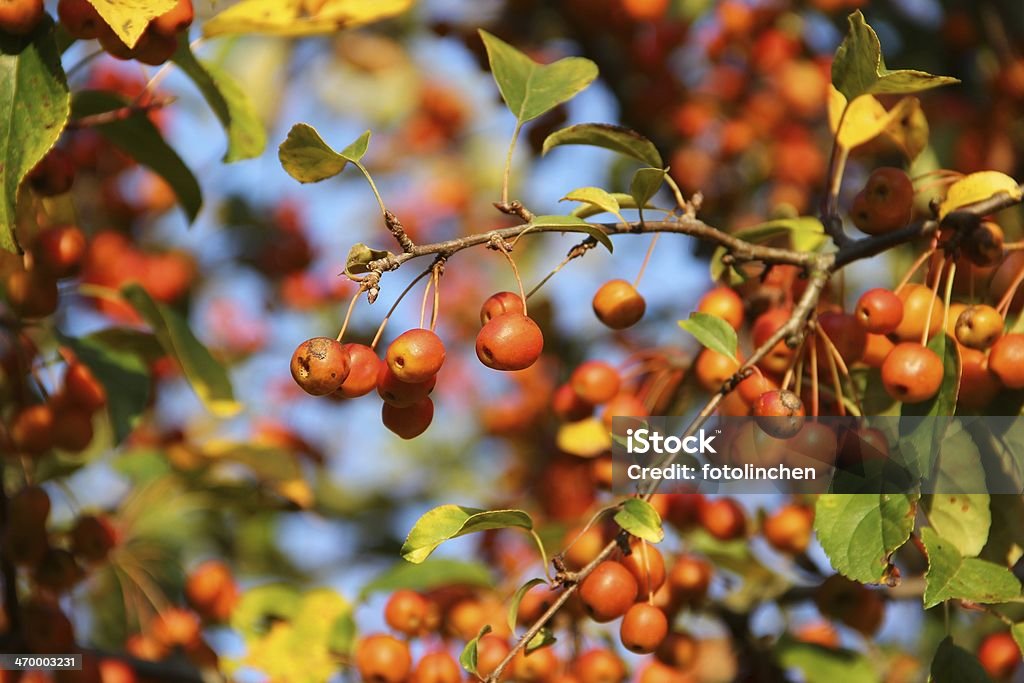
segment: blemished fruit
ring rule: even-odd
[[[723,285],[710,290],[702,297],[697,306],[696,311],[722,318],[737,330],[742,326],[744,315],[744,305],[742,299],[732,288]]]
[[[71,36],[80,40],[89,40],[96,39],[99,35],[101,25],[105,24],[99,14],[88,0],[60,0],[57,7],[58,14],[60,21],[65,27]]]
[[[595,621],[602,623],[614,620],[622,616],[636,600],[638,592],[638,584],[632,573],[620,563],[612,561],[603,561],[582,582],[579,589],[580,598],[588,615]]]
[[[405,331],[388,346],[385,359],[394,376],[401,381],[409,383],[425,382],[436,375],[444,363],[446,355],[444,344],[438,336],[430,330],[419,328]]]
[[[909,223],[913,213],[914,187],[908,175],[899,168],[883,167],[873,171],[863,189],[854,199],[851,214],[854,224],[862,231],[870,235],[878,235],[888,233],[903,227]]]
[[[426,381],[414,383],[402,382],[391,371],[386,361],[378,360],[377,389],[378,395],[388,404],[398,408],[408,408],[429,396],[436,384],[436,376],[432,376]]]
[[[322,337],[315,337],[301,343],[293,353],[290,366],[292,375],[297,384],[308,394],[316,396],[327,395],[337,390],[348,376],[350,369],[349,357],[342,344],[333,339]]]
[[[363,344],[348,343],[342,346],[349,358],[349,373],[337,390],[338,394],[346,398],[356,398],[370,393],[377,387],[379,370],[381,363],[373,349]]]
[[[620,625],[620,638],[623,645],[630,651],[640,654],[647,654],[655,651],[665,638],[669,628],[668,620],[664,612],[659,608],[642,601],[631,606],[624,616]]]
[[[1014,333],[1002,336],[995,343],[989,352],[988,367],[1008,389],[1024,389],[1024,334]]]
[[[763,393],[754,404],[753,411],[758,426],[767,434],[777,439],[787,439],[793,437],[801,430],[804,424],[806,413],[803,403],[798,395],[788,390],[776,390]]]
[[[32,250],[35,265],[42,271],[57,279],[68,277],[76,274],[83,260],[87,247],[85,235],[76,225],[59,225],[46,228],[38,233],[33,241]]]
[[[395,591],[389,598],[384,608],[384,619],[389,627],[407,636],[414,636],[422,632],[427,621],[429,606],[428,600],[415,591],[404,589]]]
[[[876,288],[867,291],[860,298],[855,309],[855,318],[868,333],[875,334],[889,334],[897,328],[903,317],[903,301],[889,289]]]
[[[6,296],[13,310],[21,316],[27,318],[41,318],[51,315],[57,308],[59,297],[58,287],[55,279],[37,270],[18,270],[10,273],[6,281]]]
[[[671,566],[668,576],[668,585],[673,598],[684,604],[691,605],[701,602],[706,597],[710,584],[713,572],[712,564],[702,558],[692,555],[681,555]]]
[[[491,295],[483,304],[481,308],[480,315],[481,325],[484,325],[492,319],[505,313],[517,312],[522,314],[523,310],[523,301],[519,294],[509,291],[503,291]]]
[[[31,455],[39,455],[53,446],[54,412],[48,404],[38,404],[24,408],[15,415],[10,432],[11,438],[16,449]]]
[[[151,21],[150,26],[153,30],[165,36],[175,36],[182,31],[188,29],[194,18],[194,12],[192,0],[178,0],[174,7]]]
[[[625,665],[617,655],[608,649],[599,648],[590,650],[577,657],[573,667],[573,671],[581,683],[619,683],[626,679],[627,673]]]
[[[630,327],[638,322],[643,316],[646,310],[646,302],[633,285],[625,280],[615,279],[607,282],[600,287],[593,297],[592,306],[595,314],[601,322],[611,329],[620,330]]]
[[[407,440],[415,438],[425,432],[432,422],[434,411],[434,406],[431,398],[424,398],[409,407],[397,407],[386,403],[382,404],[382,422],[387,428],[400,437]]]
[[[425,654],[416,665],[412,675],[411,683],[460,683],[462,674],[462,670],[450,653],[441,650]]]
[[[973,305],[964,309],[957,318],[955,325],[955,337],[959,343],[971,349],[984,350],[992,346],[1003,333],[1004,321],[999,312],[993,307],[986,305]]]
[[[976,266],[985,267],[995,266],[1003,259],[1004,233],[998,224],[990,221],[984,221],[976,228],[965,236],[961,245],[965,256]]]
[[[544,342],[543,335],[538,325],[530,318],[520,312],[508,312],[493,318],[483,326],[476,338],[476,352],[479,359],[485,366],[497,370],[508,371],[523,370],[533,365],[542,354]]]
[[[572,373],[569,379],[569,383],[578,396],[584,401],[593,405],[600,405],[609,401],[618,394],[621,384],[621,379],[618,371],[611,365],[603,361],[584,361]]]
[[[809,545],[813,528],[813,510],[806,506],[795,504],[788,504],[779,508],[765,518],[762,527],[762,532],[767,542],[774,548],[782,553],[796,554],[803,553]]]
[[[733,498],[717,498],[715,499],[705,499],[698,511],[698,517],[701,525],[709,534],[722,541],[732,540],[742,537],[746,531],[746,515],[742,507]]]
[[[666,571],[664,559],[660,551],[651,544],[638,541],[630,543],[631,553],[620,560],[621,564],[633,575],[637,582],[639,600],[646,599],[649,595],[658,591],[664,583],[666,578]]]
[[[894,347],[882,365],[881,371],[883,384],[887,392],[895,400],[910,403],[916,403],[928,400],[936,395],[942,383],[944,370],[942,359],[932,350],[912,342],[904,342]]]
[[[698,356],[694,368],[698,382],[705,391],[712,393],[719,391],[724,383],[731,378],[740,367],[740,362],[736,359],[727,356],[711,349],[703,349]]]
[[[44,13],[44,5],[43,0],[4,0],[0,5],[0,32],[16,35],[24,35],[30,33],[40,22]]]
[[[942,328],[945,312],[944,302],[937,298],[930,288],[919,284],[907,284],[897,293],[903,304],[903,317],[900,323],[894,331],[895,336],[901,341],[920,341],[927,325],[929,338],[938,333]],[[932,316],[927,316],[930,307]]]
[[[412,660],[407,644],[391,636],[384,634],[373,634],[365,637],[358,642],[355,649],[355,665],[364,683],[403,683],[412,669]]]
[[[1020,650],[1011,634],[1005,631],[988,634],[981,642],[976,656],[988,675],[997,680],[1007,680],[1021,664],[1022,658]]]

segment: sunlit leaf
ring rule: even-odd
[[[1022,196],[1022,191],[1018,182],[1008,175],[995,171],[981,171],[965,176],[954,183],[949,187],[945,198],[939,206],[939,216],[940,220],[953,211],[991,198],[999,194],[1004,193],[1014,200],[1020,200]]]
[[[912,112],[916,101],[912,98],[903,98],[888,111],[878,99],[871,95],[861,95],[847,104],[844,97],[833,88],[830,100],[829,115],[831,128],[836,135],[836,141],[843,148],[851,150],[879,136]],[[841,100],[845,108],[837,112],[834,106]]]
[[[541,153],[546,155],[554,147],[565,145],[584,145],[605,148],[633,158],[655,168],[662,168],[664,164],[660,154],[654,144],[640,133],[622,126],[600,123],[585,123],[571,126],[552,133],[545,139]]]
[[[654,197],[664,181],[666,170],[659,168],[641,168],[636,171],[631,181],[630,192],[634,199],[637,206],[646,206],[649,201]]]
[[[479,33],[486,47],[493,76],[508,107],[521,123],[537,117],[573,97],[594,81],[598,74],[597,66],[590,60],[578,57],[567,57],[547,65],[539,64],[511,45],[482,29]]]
[[[651,543],[660,543],[664,537],[661,517],[655,508],[648,502],[640,498],[628,498],[614,516],[614,521],[626,531],[635,536]]]
[[[402,557],[413,563],[421,563],[440,545],[445,541],[468,534],[483,531],[512,527],[533,530],[533,523],[529,514],[520,510],[496,510],[490,511],[449,504],[437,507],[424,514],[414,525],[401,549]]]
[[[444,558],[435,558],[416,565],[402,560],[377,576],[363,587],[360,594],[361,599],[378,592],[390,592],[401,588],[422,591],[445,586],[460,585],[485,588],[493,586],[494,578],[489,567],[480,563]]]
[[[531,228],[556,228],[563,232],[587,233],[610,252],[614,252],[614,246],[607,232],[599,226],[593,225],[574,215],[565,216],[559,215],[543,215],[534,217],[530,223]]]
[[[225,366],[218,362],[194,335],[185,320],[174,310],[153,300],[143,288],[136,284],[128,284],[121,290],[124,297],[150,326],[167,354],[178,361],[193,389],[210,412],[219,417],[229,417],[238,413],[242,407],[235,399],[230,379]]]
[[[570,192],[559,201],[570,201],[586,203],[601,209],[605,212],[613,214],[623,223],[627,222],[622,216],[620,212],[620,207],[617,200],[609,193],[601,188],[593,187],[581,187]]]
[[[306,12],[306,0],[243,0],[237,4],[229,7],[203,24],[203,33],[206,37],[253,33],[286,36],[298,36],[331,33],[376,22],[396,16],[405,12],[414,4],[414,0],[324,0],[316,13]]]
[[[921,529],[921,536],[928,554],[928,569],[925,575],[926,585],[924,596],[924,605],[926,609],[953,598],[988,604],[1015,599],[1021,597],[1021,583],[1007,567],[977,558],[963,557],[953,544],[943,539],[931,526]]]
[[[104,20],[128,47],[134,47],[152,19],[165,13],[174,7],[178,0],[88,0]]]
[[[916,509],[916,498],[908,494],[890,493],[879,494],[864,493],[856,495],[826,494],[818,498],[815,513],[815,528],[820,542],[835,569],[848,578],[865,583],[880,583],[886,575],[891,555],[908,540],[914,525],[914,513]]]
[[[556,435],[556,446],[563,452],[581,457],[590,458],[596,457],[610,450],[612,442],[609,430],[601,420],[596,418],[588,418],[583,420],[561,424]]]
[[[538,585],[545,583],[545,580],[540,578],[533,578],[520,586],[510,601],[508,612],[508,624],[511,631],[515,631],[518,619],[518,614],[519,606],[523,598],[529,590]]]
[[[279,158],[283,168],[295,179],[303,183],[319,182],[337,175],[342,172],[347,164],[360,161],[367,151],[371,133],[367,131],[339,153],[324,141],[313,127],[303,123],[293,125],[286,139],[279,147]]]
[[[467,643],[460,655],[459,661],[464,670],[473,675],[477,675],[478,653],[478,644],[480,640],[491,631],[491,625],[484,625],[476,636]]]
[[[784,637],[772,648],[781,667],[800,671],[807,683],[834,683],[839,680],[848,683],[876,683],[881,679],[869,659],[860,653],[850,650],[826,647],[812,643],[802,642],[789,637]]]
[[[15,233],[18,188],[24,178],[56,142],[69,118],[70,95],[54,37],[54,23],[45,17],[32,34],[22,37],[0,34],[0,114],[5,122],[4,133],[0,138],[0,182],[3,192],[0,202],[0,248],[13,252],[18,251]]]
[[[390,252],[381,250],[375,250],[362,243],[359,243],[351,247],[346,260],[346,264],[345,271],[348,276],[357,275],[369,272],[368,264],[374,261],[390,256]]]
[[[694,336],[703,346],[728,357],[735,357],[738,349],[738,338],[735,330],[730,324],[720,317],[701,312],[692,312],[687,320],[678,321],[679,326]]]

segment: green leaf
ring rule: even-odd
[[[628,498],[614,517],[614,521],[623,529],[635,536],[651,543],[660,543],[664,537],[664,531],[662,527],[662,521],[656,509],[648,502],[640,498]]]
[[[445,558],[437,558],[418,564],[411,564],[405,561],[400,561],[365,585],[360,592],[360,600],[378,592],[391,592],[398,589],[406,589],[424,591],[444,586],[461,585],[486,588],[494,586],[494,579],[491,571],[485,564]]]
[[[219,417],[230,417],[241,411],[241,405],[235,400],[231,383],[226,368],[213,358],[208,349],[197,340],[185,320],[174,310],[153,300],[143,288],[135,284],[129,284],[122,288],[121,293],[149,325],[166,353],[179,362],[187,379],[196,393],[210,412]]]
[[[523,598],[530,589],[538,585],[546,583],[545,579],[537,578],[533,578],[522,585],[513,596],[510,602],[508,614],[508,624],[511,631],[515,631],[518,619],[518,612],[519,606]]]
[[[89,0],[102,18],[128,47],[134,47],[152,19],[165,13],[174,7],[177,0]]]
[[[584,187],[573,190],[559,201],[572,201],[586,203],[598,208],[605,212],[613,214],[623,223],[627,223],[620,213],[620,207],[616,198],[603,189],[595,187]]]
[[[927,551],[929,567],[925,575],[926,585],[924,596],[924,607],[929,608],[953,598],[988,604],[997,603],[1020,598],[1022,585],[1006,566],[980,559],[963,557],[952,543],[943,539],[931,526],[921,529],[921,536]]]
[[[1024,623],[1015,623],[1011,629],[1011,633],[1014,639],[1022,653],[1024,656]]]
[[[966,650],[954,644],[951,636],[947,636],[940,644],[936,652],[931,666],[929,679],[930,683],[991,683],[991,680],[974,655]]]
[[[954,414],[961,376],[961,368],[955,342],[944,333],[934,336],[927,346],[942,359],[944,368],[943,380],[938,393],[931,400],[918,403],[904,403],[901,407],[901,415],[900,430],[899,448],[904,457],[904,461],[917,476],[930,476],[937,455],[941,452]]]
[[[559,215],[544,215],[533,217],[528,230],[550,228],[556,228],[562,232],[586,233],[607,249],[610,253],[614,251],[614,246],[607,232],[599,226],[593,225],[574,215],[565,216]]]
[[[93,129],[99,132],[104,138],[141,164],[147,167],[163,178],[174,191],[190,222],[194,221],[202,205],[202,193],[197,181],[190,170],[175,151],[164,140],[161,133],[145,114],[136,113],[127,117],[93,125]],[[76,119],[121,109],[131,104],[129,99],[108,92],[92,91],[82,91],[75,94],[72,106],[72,115]]]
[[[301,596],[298,590],[292,586],[281,584],[268,584],[245,591],[231,614],[230,626],[248,640],[265,633],[270,624],[276,619],[290,620],[300,609]]]
[[[481,29],[479,33],[485,45],[493,75],[505,102],[521,124],[535,118],[562,103],[569,100],[595,80],[598,74],[598,68],[592,61],[578,57],[567,57],[548,65],[539,64],[509,44]]]
[[[266,131],[246,93],[228,73],[214,64],[198,60],[192,52],[187,39],[180,39],[177,51],[172,59],[194,82],[228,134],[228,147],[223,158],[226,163],[258,157],[265,150],[267,139]]]
[[[339,153],[334,150],[323,140],[315,129],[307,124],[300,123],[293,126],[284,142],[280,145],[279,152],[280,163],[286,172],[301,183],[317,182],[339,175],[348,163],[358,163],[366,153],[372,132],[367,131]]]
[[[584,204],[577,207],[571,212],[571,216],[583,219],[589,218],[604,213],[602,209],[588,204]],[[613,192],[609,195],[618,202],[620,209],[637,209],[639,208],[634,197],[630,194],[617,192]],[[647,204],[643,207],[645,211],[656,211],[668,214],[672,210]]]
[[[680,327],[691,334],[705,347],[731,358],[736,357],[738,346],[738,340],[736,332],[729,323],[717,316],[701,312],[692,312],[687,320],[683,320],[678,323]]]
[[[537,650],[554,644],[557,640],[551,628],[546,626],[541,628],[527,644],[524,649],[527,656],[531,653]]]
[[[475,637],[467,643],[459,657],[459,661],[464,670],[473,675],[477,675],[478,647],[479,640],[491,631],[491,625],[484,625]]]
[[[859,9],[848,16],[849,30],[836,52],[832,67],[832,84],[850,101],[863,94],[900,94],[911,93],[958,82],[955,78],[938,76],[915,70],[889,70],[885,65],[878,36],[865,20]]]
[[[806,683],[834,683],[839,680],[848,683],[875,683],[881,679],[871,663],[864,655],[850,650],[829,648],[814,644],[802,642],[785,636],[773,648],[780,666],[786,669],[795,669],[801,672]]]
[[[417,564],[423,562],[439,545],[448,540],[471,533],[495,529],[515,527],[530,530],[534,529],[532,519],[526,512],[519,510],[500,510],[488,511],[450,504],[437,507],[424,514],[414,525],[401,549],[401,554],[407,561]]]
[[[565,145],[583,145],[599,147],[614,151],[635,159],[656,168],[660,168],[664,166],[661,156],[654,144],[640,133],[622,126],[600,123],[586,123],[575,125],[556,131],[548,136],[543,143],[542,154],[546,155],[553,147]]]
[[[253,33],[286,36],[299,36],[336,33],[343,29],[352,28],[387,19],[405,12],[413,5],[413,0],[326,0],[317,3],[317,11],[310,11],[311,3],[306,0],[244,0],[229,6],[203,24],[203,33],[205,37]]]
[[[68,120],[70,108],[70,95],[54,36],[54,23],[46,16],[30,35],[22,37],[0,34],[0,114],[5,122],[5,133],[0,141],[0,182],[4,191],[0,203],[0,248],[17,253],[19,249],[15,233],[18,188],[25,177],[55,144]]]
[[[916,497],[905,494],[875,492],[859,494],[824,494],[817,499],[814,525],[819,539],[834,568],[848,578],[865,583],[879,583],[885,578],[891,555],[909,539],[914,523]]]
[[[110,347],[99,333],[78,339],[61,336],[62,342],[73,350],[79,360],[87,365],[106,389],[108,398],[107,409],[113,426],[116,443],[120,443],[131,433],[147,406],[150,394],[150,379],[149,370],[143,359],[134,351]]]
[[[369,272],[368,264],[374,261],[390,256],[391,252],[380,250],[375,250],[362,243],[358,243],[350,248],[346,261],[345,273],[350,276]]]
[[[632,179],[631,183],[630,192],[634,199],[637,206],[646,206],[649,201],[653,198],[662,184],[666,173],[666,169],[656,168],[642,168],[637,170]]]
[[[987,542],[992,524],[991,499],[987,493],[972,493],[985,490],[985,471],[979,451],[970,434],[957,424],[957,428],[950,427],[943,441],[936,474],[924,488],[938,493],[922,497],[922,502],[927,518],[938,535],[953,545],[962,556],[971,557],[979,555]]]

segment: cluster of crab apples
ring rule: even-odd
[[[382,420],[385,426],[404,439],[411,439],[423,433],[433,421],[434,407],[430,396],[446,356],[444,343],[434,331],[424,328],[406,330],[392,341],[382,360],[371,346],[318,337],[309,339],[300,344],[293,354],[290,367],[293,378],[304,391],[315,396],[336,395],[342,398],[355,398],[371,393],[375,388],[383,401]],[[505,371],[523,370],[533,365],[541,355],[544,340],[540,328],[526,313],[522,296],[511,292],[498,292],[485,301],[480,312],[481,327],[476,340],[476,351],[481,362],[489,368]]]

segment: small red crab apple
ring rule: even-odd
[[[611,329],[620,330],[630,327],[638,322],[644,315],[646,308],[646,302],[633,285],[625,280],[619,279],[613,279],[602,285],[595,294],[592,302],[593,310],[601,322]]]
[[[444,363],[446,355],[444,344],[435,333],[428,329],[418,328],[401,333],[389,346],[385,356],[388,366],[397,379],[409,383],[424,382],[436,375]]]
[[[378,380],[378,371],[381,364],[374,350],[368,346],[361,344],[350,343],[342,345],[348,355],[350,363],[350,372],[338,389],[338,393],[345,398],[356,398],[368,394],[376,388]]]
[[[480,317],[481,325],[485,325],[492,319],[505,313],[516,312],[523,312],[523,300],[519,294],[509,291],[502,291],[492,295],[483,303],[480,313]]]
[[[882,167],[872,172],[864,188],[855,198],[851,210],[851,216],[855,225],[862,231],[870,235],[876,235],[888,233],[903,227],[909,223],[912,216],[914,195],[913,184],[905,172],[898,168]]]
[[[907,342],[897,345],[887,356],[881,368],[883,385],[893,399],[907,403],[916,403],[928,400],[937,394],[942,384],[944,371],[943,362],[935,352],[917,343]]]
[[[430,395],[436,384],[436,376],[432,376],[426,381],[413,383],[403,382],[395,377],[385,361],[381,360],[379,364],[379,370],[377,378],[377,393],[388,404],[397,408],[407,408],[417,403]]]
[[[87,248],[86,238],[79,227],[72,225],[59,225],[46,228],[38,233],[33,241],[32,250],[35,265],[53,278],[60,279],[76,274],[84,258]]]
[[[322,337],[316,337],[301,343],[294,352],[291,361],[291,374],[298,385],[309,394],[316,396],[327,395],[337,390],[348,376],[350,369],[349,357],[342,344],[333,339]]]
[[[43,0],[3,0],[0,4],[0,31],[10,34],[23,35],[30,33],[38,24],[44,15],[44,5]]]
[[[105,23],[92,5],[88,0],[59,0],[57,10],[60,21],[72,37],[82,40],[92,40],[98,37],[101,25]]]
[[[655,651],[667,636],[669,627],[668,620],[664,612],[658,607],[642,602],[638,602],[629,608],[624,616],[620,625],[620,638],[623,645],[630,651],[640,654],[647,654]]]
[[[153,19],[150,25],[153,30],[165,36],[174,36],[190,27],[194,18],[194,12],[192,0],[177,0],[176,5],[163,14]]]
[[[603,561],[580,583],[579,596],[588,615],[595,621],[602,623],[608,622],[623,616],[636,600],[638,592],[638,584],[632,573],[620,563],[613,561]]]
[[[433,401],[429,398],[424,398],[409,407],[397,407],[384,402],[382,406],[382,422],[390,430],[402,438],[407,440],[415,438],[425,432],[432,422],[434,411]]]
[[[753,410],[758,426],[767,434],[777,439],[788,439],[794,436],[803,428],[806,412],[803,403],[798,395],[788,390],[775,390],[763,393],[754,404]]]
[[[603,404],[614,398],[619,392],[621,385],[621,379],[619,373],[612,365],[603,361],[592,360],[583,362],[571,374],[569,382],[575,392],[583,401],[595,405]]]
[[[796,504],[786,504],[765,518],[762,527],[763,535],[770,545],[780,552],[792,554],[798,554],[806,551],[812,534],[814,513],[811,508]]]
[[[903,317],[903,301],[889,289],[876,288],[867,291],[860,298],[855,309],[855,317],[867,333],[875,334],[888,334],[894,331],[899,325]]]
[[[412,660],[407,644],[391,636],[383,634],[374,634],[366,637],[357,643],[355,650],[355,664],[362,681],[369,683],[403,683],[412,669]]]
[[[1014,333],[1001,336],[989,351],[988,367],[1002,382],[1007,388],[1014,389],[1024,388],[1024,334]]]
[[[739,329],[743,322],[744,316],[744,307],[742,299],[731,287],[721,285],[709,291],[700,299],[696,311],[716,316],[723,319],[735,329]]]
[[[497,370],[508,371],[523,370],[533,365],[542,354],[544,341],[542,331],[532,319],[520,312],[511,311],[497,316],[485,324],[478,334],[476,340],[476,350],[479,360],[488,367]]]
[[[1004,322],[1003,318],[995,308],[985,305],[972,305],[964,309],[959,315],[955,324],[955,336],[958,342],[971,349],[984,350],[992,346],[1003,333]]]
[[[1020,650],[1010,633],[1003,631],[988,634],[981,642],[977,652],[978,659],[985,671],[996,680],[1007,680],[1020,665],[1022,659]]]

